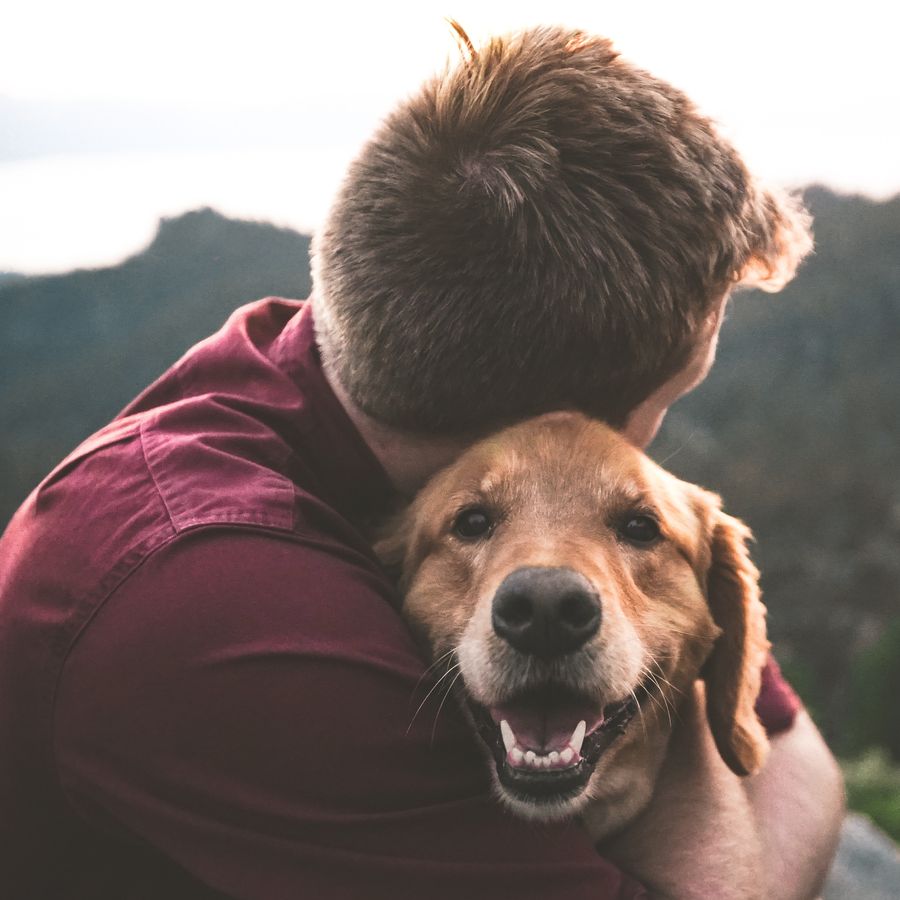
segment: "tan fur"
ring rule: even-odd
[[[707,697],[707,714],[719,752],[732,770],[741,775],[757,772],[764,761],[767,744],[763,728],[754,714],[754,704],[760,688],[760,675],[769,647],[765,627],[765,611],[759,596],[758,573],[749,556],[745,545],[751,534],[744,523],[718,512],[712,536],[712,564],[709,570],[707,592],[713,617],[722,632],[705,669],[710,688]]]
[[[606,426],[575,413],[556,413],[510,428],[474,446],[428,484],[375,548],[384,561],[399,568],[406,616],[434,659],[453,649],[459,662],[466,693],[479,704],[489,707],[528,683],[532,667],[521,667],[514,651],[492,631],[490,601],[507,574],[522,566],[566,566],[586,577],[602,599],[602,627],[584,648],[546,666],[552,677],[611,704],[643,683],[652,689],[625,733],[601,756],[583,797],[547,814],[553,818],[587,811],[595,838],[615,831],[647,805],[680,706],[702,670],[707,684],[707,716],[724,762],[741,775],[759,769],[768,745],[753,708],[768,645],[756,571],[746,551],[747,527],[721,512],[718,497],[668,474]],[[636,509],[652,510],[662,525],[663,539],[650,548],[632,546],[616,531],[616,522]],[[465,543],[454,536],[451,526],[459,510],[477,503],[492,512],[498,523],[486,540]],[[498,784],[498,796],[520,814],[538,815],[505,795]]]

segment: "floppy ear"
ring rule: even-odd
[[[746,543],[751,537],[750,530],[740,521],[717,511],[712,521],[711,558],[707,581],[707,598],[712,615],[721,632],[705,665],[707,715],[718,751],[728,766],[738,775],[751,775],[761,768],[768,751],[768,738],[755,713],[755,704],[760,688],[762,671],[770,644],[766,636],[765,608],[760,599],[757,570],[749,556]]]
[[[373,551],[390,577],[394,582],[400,584],[404,573],[405,563],[410,544],[413,521],[413,517],[408,509],[395,514],[389,518],[387,522],[379,528],[373,543]]]

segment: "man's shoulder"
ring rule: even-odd
[[[79,446],[35,490],[11,526],[20,559],[33,558],[35,538],[67,545],[79,570],[95,574],[124,565],[123,558],[138,560],[178,534],[197,528],[231,526],[322,536],[365,553],[367,542],[353,522],[367,518],[388,487],[384,475],[326,385],[316,350],[309,308],[302,303],[271,298],[238,309],[218,333],[196,345],[109,424]]]
[[[196,568],[190,573],[181,569],[186,555],[175,552],[187,537],[204,533],[208,546],[228,548],[218,565],[241,566],[241,577],[253,582],[254,574],[276,557],[284,560],[285,573],[318,572],[317,561],[335,560],[342,573],[356,568],[377,580],[377,565],[365,537],[316,493],[314,484],[290,478],[291,447],[263,423],[211,396],[190,398],[118,419],[80,445],[39,485],[13,519],[0,545],[0,593],[13,599],[21,614],[45,635],[40,644],[69,648],[83,628],[133,574],[155,556],[177,573],[187,592],[205,574]],[[29,613],[47,597],[53,597],[53,621]],[[278,556],[259,552],[262,545],[280,548]],[[252,545],[254,552],[239,552],[245,545]]]
[[[229,415],[206,398],[192,398],[167,406],[117,419],[84,441],[39,484],[13,518],[4,539],[5,548],[14,547],[18,563],[33,568],[42,548],[52,546],[52,556],[38,567],[46,573],[47,567],[65,569],[68,595],[96,591],[87,581],[101,582],[111,570],[123,575],[126,559],[135,564],[184,531],[205,526],[244,526],[293,532],[298,496],[303,493],[276,465],[281,450],[258,436],[256,445],[229,423]]]
[[[366,659],[377,646],[402,645],[409,650],[409,636],[397,612],[395,588],[371,554],[358,551],[327,535],[284,531],[263,528],[213,524],[187,530],[161,545],[112,592],[95,621],[117,620],[143,642],[150,642],[155,629],[160,639],[159,651],[177,630],[181,639],[211,648],[227,642],[230,634],[244,646],[290,648],[294,651],[339,649],[342,654],[355,649]]]
[[[259,419],[231,407],[216,398],[204,395],[185,399],[177,403],[141,415],[140,436],[143,459],[175,532],[204,525],[233,523],[290,531],[294,529],[297,499],[304,493],[289,477],[286,470],[291,451],[283,438],[265,426]]]

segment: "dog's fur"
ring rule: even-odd
[[[753,709],[768,646],[756,572],[747,552],[748,528],[722,512],[718,497],[667,473],[606,426],[575,413],[556,413],[515,426],[481,442],[432,479],[375,548],[387,564],[399,567],[405,614],[435,661],[447,653],[447,669],[459,664],[461,695],[494,758],[497,795],[519,814],[538,819],[560,818],[587,811],[595,839],[611,834],[637,814],[649,800],[681,702],[701,674],[706,683],[707,715],[719,751],[728,766],[740,775],[755,772],[764,760],[768,742]],[[628,697],[640,702],[629,728],[602,749],[590,776],[574,795],[524,800],[500,784],[503,748],[484,714],[548,683],[594,701],[601,710]],[[553,659],[530,657],[509,646],[492,628],[491,607],[496,590],[510,572],[530,567],[565,567],[585,577],[602,603],[602,626],[582,648]],[[461,539],[453,526],[461,509],[485,509],[494,524],[490,533],[473,540]],[[622,523],[637,514],[657,521],[662,536],[650,545],[633,544],[623,536]]]

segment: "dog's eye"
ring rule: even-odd
[[[656,541],[660,536],[659,524],[653,517],[645,515],[635,515],[629,517],[624,521],[619,530],[621,535],[630,542],[641,545],[648,545]]]
[[[453,525],[453,530],[456,536],[466,540],[473,540],[488,536],[493,527],[493,521],[485,510],[479,507],[473,507],[464,510],[458,514]]]

